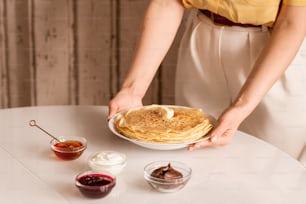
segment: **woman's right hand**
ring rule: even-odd
[[[117,94],[109,103],[109,111],[107,119],[109,120],[109,119],[117,113],[123,110],[126,110],[130,108],[139,106],[143,106],[142,102],[142,98],[141,96],[133,95],[124,91],[121,91],[117,93]]]

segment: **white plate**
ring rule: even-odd
[[[118,132],[117,131],[114,126],[114,122],[117,116],[121,114],[126,111],[124,111],[118,113],[111,118],[108,123],[109,129],[117,136],[121,138],[131,142],[135,144],[146,148],[158,150],[172,150],[184,148],[193,143],[203,141],[208,139],[209,138],[209,134],[202,138],[197,140],[193,141],[178,143],[167,144],[154,142],[148,142],[142,141],[135,139],[130,138]],[[209,116],[214,124],[215,126],[216,122],[215,118],[209,115]],[[174,106],[171,105],[166,107],[184,107],[182,106]]]

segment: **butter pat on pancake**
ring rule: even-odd
[[[128,137],[142,141],[162,143],[179,143],[193,141],[201,138],[208,134],[213,127],[213,124],[208,115],[204,114],[200,109],[176,106],[153,105],[137,108],[133,108],[126,112],[119,115],[115,120],[114,124],[117,131]]]

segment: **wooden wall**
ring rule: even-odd
[[[106,105],[118,90],[121,84],[130,63],[138,34],[142,17],[148,0],[0,0],[0,108],[43,105]],[[174,92],[174,75],[179,35],[176,40],[153,81],[144,100],[145,104],[159,103],[164,104],[173,104]]]

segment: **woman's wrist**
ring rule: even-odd
[[[127,95],[141,99],[144,97],[144,93],[133,86],[126,86],[124,84],[118,93],[118,94],[122,95],[120,94],[125,95],[125,94]]]
[[[242,96],[240,96],[232,103],[231,107],[235,109],[246,118],[256,107],[258,104],[260,100],[257,100],[257,97],[253,97],[252,99],[248,99]]]

